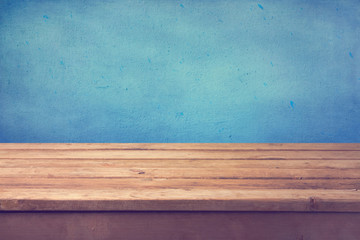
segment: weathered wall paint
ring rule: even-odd
[[[32,0],[24,1],[0,0],[0,142],[360,142],[360,5],[358,0],[326,1],[299,0],[245,1],[226,0],[174,1],[96,1]]]

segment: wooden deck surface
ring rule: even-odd
[[[360,212],[360,144],[138,144],[6,144],[0,144],[0,211],[285,211],[308,212]]]

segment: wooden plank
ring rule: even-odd
[[[8,187],[13,189],[17,188],[22,189],[31,188],[54,189],[60,188],[65,189],[92,189],[142,189],[162,189],[166,188],[171,189],[193,189],[197,188],[204,189],[214,189],[218,188],[223,189],[346,189],[355,191],[360,189],[360,179],[283,179],[172,179],[150,178],[46,178],[31,178],[0,178],[0,189]]]
[[[296,144],[208,144],[51,144],[0,144],[0,211],[7,211],[120,211],[315,211],[360,212],[360,196],[358,191],[360,182],[360,157],[359,144],[316,144],[312,145]]]
[[[316,211],[321,212],[325,211],[336,212],[360,212],[360,191],[343,190],[297,189],[241,190],[235,189],[143,189],[139,191],[135,189],[123,189],[115,191],[110,191],[101,189],[89,190],[85,189],[68,191],[68,189],[23,189],[1,188],[0,211],[310,211],[308,212]]]
[[[81,168],[0,168],[0,177],[10,177],[15,178],[20,176],[23,177],[38,177],[61,178],[172,178],[176,179],[187,178],[198,179],[198,178],[221,179],[225,178],[234,179],[319,179],[360,179],[360,171],[357,169],[278,169],[256,168],[225,168],[220,169],[208,168],[203,168],[199,169],[193,168],[116,168],[112,167],[106,168],[87,168],[85,166]]]
[[[85,212],[45,212],[13,212],[0,214],[0,228],[1,238],[5,240],[9,239],[24,240],[34,239],[39,240],[60,240],[67,239],[71,240],[82,239],[90,240],[103,239],[115,239],[138,240],[180,239],[195,240],[203,239],[210,240],[236,240],[240,239],[255,240],[307,240],[312,239],[325,240],[358,240],[360,235],[360,213],[316,213],[280,212],[276,213],[246,212]]]
[[[349,150],[354,151],[360,151],[360,143],[0,143],[0,150],[20,149],[27,150],[35,149],[42,150],[48,149],[51,150],[123,150],[197,150],[209,150],[213,151],[222,150],[229,150],[240,151],[244,150],[259,151],[273,150],[290,151],[296,150],[311,151],[315,150],[320,151],[345,151]]]
[[[89,159],[155,159],[164,159],[168,160],[173,159],[215,159],[213,160],[220,159],[257,159],[261,160],[290,159],[341,159],[348,160],[355,159],[360,160],[360,151],[227,151],[201,151],[189,150],[185,151],[167,150],[151,150],[147,151],[141,150],[48,150],[38,150],[0,150],[0,159],[19,158],[34,158],[38,159],[43,158],[52,158]]]
[[[0,159],[0,168],[81,168],[85,166],[88,168],[129,168],[215,168],[220,169],[225,167],[228,168],[265,168],[288,169],[360,169],[360,160],[305,160],[263,160],[259,161],[255,160],[173,160],[169,161],[163,160],[143,160],[133,159],[129,160],[117,159],[65,159],[58,158],[56,159]]]

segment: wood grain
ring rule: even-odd
[[[60,150],[40,149],[33,149],[29,150],[19,149],[20,150],[12,149],[10,150],[0,150],[0,158],[23,158],[36,159],[47,158],[94,159],[139,159],[144,160],[149,159],[156,160],[167,159],[165,160],[180,159],[187,159],[200,160],[205,159],[214,160],[237,159],[273,160],[292,159],[306,159],[310,160],[327,159],[334,159],[339,160],[343,159],[354,160],[360,160],[360,151],[303,151],[299,150],[289,151],[277,151],[273,150],[269,151],[263,151],[245,150],[241,151],[227,150],[216,151],[188,150],[185,151],[181,150],[116,150],[111,149],[101,150],[95,150],[91,149],[87,150],[79,149]]]
[[[173,144],[159,144],[155,143],[131,144],[7,144],[0,144],[0,211],[269,211],[336,212],[360,212],[360,144]]]
[[[1,191],[2,199],[0,209],[8,211],[96,211],[186,211],[307,211],[332,212],[335,210],[339,212],[360,212],[360,207],[359,202],[360,195],[359,191],[344,190],[296,189],[245,190],[233,189],[129,189],[121,189],[117,191],[110,191],[107,189],[72,189],[70,192],[69,189],[19,189],[5,188]]]
[[[54,159],[0,159],[0,168],[40,168],[77,168],[86,166],[88,168],[112,168],[110,167],[121,168],[204,168],[208,167],[215,168],[251,168],[302,169],[360,169],[360,160],[318,160],[314,161],[305,159],[293,160],[263,160],[259,161],[251,160],[223,160],[219,161],[209,160],[174,160],[168,161],[132,159],[133,160],[115,159],[79,159],[58,158]]]
[[[43,189],[103,189],[115,190],[128,189],[211,189],[217,188],[224,189],[342,189],[353,190],[360,189],[360,181],[357,179],[175,179],[153,178],[135,178],[131,179],[127,178],[47,178],[34,177],[30,178],[0,178],[0,188],[15,188],[24,189],[28,188]]]
[[[208,168],[150,168],[89,168],[85,166],[80,168],[8,168],[0,169],[0,176],[14,178],[21,176],[26,178],[37,177],[60,178],[147,178],[185,179],[273,179],[356,179],[360,180],[360,169],[278,169],[256,168],[221,168],[221,171],[216,171],[216,169],[207,167]]]

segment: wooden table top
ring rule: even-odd
[[[312,212],[360,212],[360,144],[211,144],[166,144],[150,143],[136,144],[132,143],[122,144],[28,144],[0,143],[0,211],[289,211]]]

